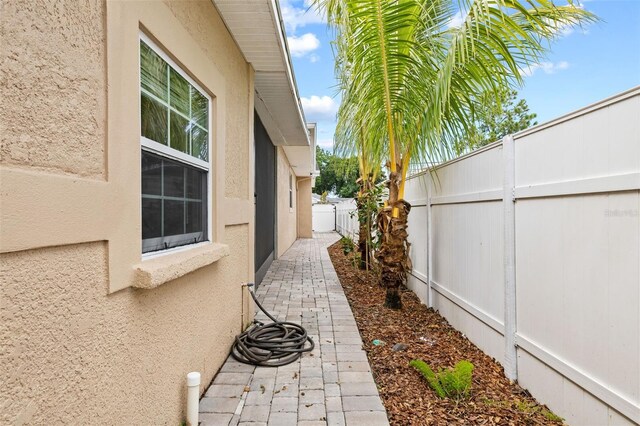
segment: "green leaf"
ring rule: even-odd
[[[168,87],[167,78],[168,64],[145,43],[140,40],[140,57],[141,79],[141,87],[162,100],[167,101],[168,95],[167,91]]]
[[[346,156],[364,152],[374,163],[383,164],[398,155],[422,162],[443,161],[457,154],[456,146],[461,136],[468,133],[480,108],[483,94],[516,87],[523,83],[521,70],[541,60],[548,50],[549,42],[555,39],[563,27],[587,24],[597,19],[593,14],[571,3],[565,6],[557,6],[549,0],[316,0],[312,4],[324,14],[335,35],[333,43],[337,79],[342,101],[338,114],[335,141],[337,152]],[[450,26],[451,20],[459,10],[467,13],[461,26]]]
[[[190,94],[191,86],[187,80],[174,70],[170,68],[170,105],[177,110],[188,117],[190,112]]]
[[[141,134],[142,136],[159,143],[166,145],[167,143],[167,120],[168,108],[150,97],[146,93],[141,93]]]
[[[209,103],[207,98],[201,94],[193,86],[191,87],[192,95],[191,102],[192,118],[195,122],[206,130],[209,128],[208,122],[209,116],[208,118]]]

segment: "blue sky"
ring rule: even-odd
[[[544,122],[633,87],[640,85],[640,0],[582,0],[582,5],[600,18],[601,22],[567,31],[552,46],[547,58],[529,72],[519,96],[527,101],[531,111],[538,115],[537,122]],[[318,144],[324,148],[331,148],[335,123],[335,116],[340,100],[335,85],[333,56],[331,48],[331,34],[320,16],[308,9],[307,0],[280,0],[282,14],[284,19],[298,86],[307,120],[318,122]]]

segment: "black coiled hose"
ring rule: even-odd
[[[286,365],[298,359],[305,352],[312,351],[315,345],[313,341],[308,335],[306,330],[299,324],[279,321],[264,309],[257,299],[251,288],[254,284],[249,284],[249,291],[258,308],[274,322],[267,324],[254,320],[254,325],[241,334],[237,336],[231,354],[237,361],[248,364],[274,367]],[[310,345],[306,345],[308,341]]]

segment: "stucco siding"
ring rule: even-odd
[[[102,1],[74,2],[3,0],[0,4],[0,89],[2,93],[0,104],[0,161],[5,164],[33,167],[55,173],[71,174],[90,177],[103,177],[105,173],[104,157],[106,122],[105,88],[106,74],[105,42],[104,37],[105,7]]]
[[[123,126],[107,129],[107,98],[111,93],[107,91],[106,3],[1,1],[0,64],[1,167],[27,173],[34,186],[63,174],[84,178],[64,183],[69,190],[60,194],[71,202],[88,204],[94,215],[77,222],[77,237],[64,236],[58,223],[43,227],[49,239],[60,236],[60,240],[41,244],[29,235],[29,248],[2,241],[0,264],[0,424],[179,424],[184,418],[187,372],[201,371],[203,391],[228,354],[232,341],[251,312],[242,285],[252,277],[253,234],[248,213],[228,218],[226,205],[251,206],[249,181],[250,129],[253,111],[251,70],[210,2],[120,3],[117,7],[153,12],[154,25],[170,16],[172,25],[181,21],[182,32],[170,41],[194,52],[193,45],[207,54],[200,62],[218,70],[225,89],[216,106],[224,109],[222,138],[215,136],[214,143],[224,144],[221,158],[224,174],[221,200],[214,192],[214,213],[221,225],[216,242],[228,245],[230,255],[153,290],[113,287],[115,266],[133,272],[134,264],[117,263],[119,252],[133,249],[140,262],[139,157],[129,156],[127,168],[115,161],[127,148],[139,154],[139,134],[130,134],[123,145],[107,145],[108,133],[123,132]],[[35,210],[21,197],[21,210],[10,213],[37,224],[51,215],[42,201]],[[104,185],[94,192],[86,189],[79,201],[76,187],[90,187],[95,181]],[[14,206],[15,189],[2,186],[2,193],[10,193],[8,206]],[[117,233],[127,250],[116,247],[111,239]],[[105,224],[88,229],[86,223]],[[186,29],[191,39],[182,35]]]
[[[245,142],[249,139],[250,123],[250,118],[247,112],[249,96],[253,96],[253,92],[247,91],[247,83],[249,68],[242,54],[226,29],[223,21],[209,0],[201,1],[164,1],[193,38],[209,56],[215,60],[217,68],[226,78],[226,111],[227,117],[235,117],[225,123],[226,143],[225,157],[227,172],[225,176],[225,196],[231,198],[246,198],[248,191],[248,174],[246,172],[249,145]]]
[[[4,254],[0,257],[1,273],[4,278],[0,293],[3,314],[0,329],[2,348],[0,355],[3,409],[0,424],[28,422],[32,424],[180,424],[185,401],[185,374],[190,371],[201,371],[205,388],[227,355],[235,335],[240,329],[241,283],[247,273],[237,265],[246,265],[247,226],[238,226],[227,229],[227,241],[234,249],[229,257],[180,279],[153,290],[126,290],[106,296],[106,245],[100,242]]]
[[[282,147],[277,147],[277,231],[277,257],[281,256],[295,241],[297,237],[297,202],[296,177],[284,151]],[[289,188],[290,177],[291,175],[292,188],[293,192],[292,197],[292,207],[290,207]]]

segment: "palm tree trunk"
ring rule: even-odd
[[[399,197],[399,185],[401,178],[401,171],[399,172],[391,172],[388,183],[389,191],[389,199],[387,204],[378,215],[378,226],[382,236],[381,244],[376,256],[380,264],[382,285],[386,288],[386,294],[385,307],[393,309],[402,309],[402,304],[399,289],[406,281],[406,275],[411,266],[408,254],[409,245],[407,241],[407,218],[411,207],[409,203]]]

